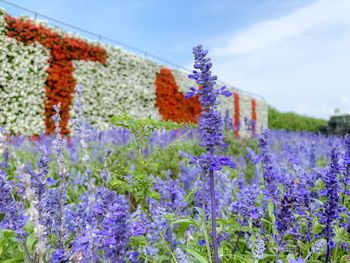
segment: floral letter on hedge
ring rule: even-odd
[[[200,116],[201,106],[197,96],[190,99],[185,99],[183,94],[180,92],[175,80],[173,74],[170,69],[162,68],[159,74],[157,74],[155,83],[156,87],[156,106],[164,120],[171,120],[177,122],[190,122],[195,123]]]
[[[105,50],[101,47],[89,44],[85,41],[66,36],[60,35],[52,30],[40,25],[36,24],[29,20],[23,20],[19,18],[13,18],[10,16],[6,16],[7,27],[6,28],[8,37],[11,37],[28,45],[36,41],[50,50],[50,54],[48,74],[45,91],[46,95],[45,108],[45,121],[47,133],[52,133],[55,127],[51,118],[54,113],[53,106],[61,102],[61,129],[63,134],[68,134],[69,130],[67,126],[69,118],[69,108],[72,102],[75,84],[76,84],[72,74],[74,70],[72,60],[88,60],[97,62],[106,63],[106,55]]]

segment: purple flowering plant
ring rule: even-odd
[[[217,79],[211,72],[212,64],[202,46],[196,46],[193,51],[195,60],[193,72],[190,76],[200,88],[192,88],[186,97],[198,96],[202,106],[202,112],[198,128],[188,125],[122,116],[117,117],[112,121],[119,126],[102,131],[88,123],[88,116],[84,116],[83,93],[82,85],[77,87],[76,107],[76,133],[67,138],[60,135],[60,106],[55,107],[56,113],[53,117],[56,125],[55,136],[40,135],[38,141],[32,141],[23,136],[10,135],[2,144],[4,148],[0,158],[0,262],[28,262],[32,263],[63,262],[171,262],[175,263],[200,262],[346,262],[350,252],[350,200],[349,196],[350,136],[341,137],[325,136],[306,132],[266,131],[255,138],[235,138],[232,129],[232,117],[227,113],[223,121],[219,109],[219,96],[230,96],[230,92],[216,85]]]
[[[194,59],[194,67],[193,74],[189,75],[189,79],[194,79],[200,88],[190,87],[191,91],[187,93],[185,97],[189,98],[197,95],[201,104],[201,116],[199,121],[200,141],[200,145],[204,147],[206,151],[199,158],[195,157],[193,158],[192,163],[197,163],[202,169],[205,180],[209,179],[209,183],[212,227],[211,233],[214,256],[214,262],[218,263],[219,261],[216,227],[216,211],[215,188],[215,171],[221,170],[223,166],[228,166],[235,169],[235,164],[229,157],[217,155],[217,151],[226,145],[223,139],[223,128],[224,126],[220,111],[217,108],[219,101],[217,97],[221,95],[228,97],[232,95],[229,91],[227,91],[225,86],[219,88],[215,88],[216,84],[217,76],[213,75],[211,71],[212,66],[211,59],[207,55],[208,51],[203,49],[202,45],[199,45],[193,49]]]

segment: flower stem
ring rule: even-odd
[[[309,251],[309,252],[305,258],[304,259],[305,262],[307,262],[307,261],[312,254],[312,251]]]
[[[329,239],[327,236],[327,247],[326,252],[325,263],[329,263],[330,261],[330,250]]]
[[[216,208],[215,193],[215,189],[214,172],[211,168],[209,171],[210,195],[211,193],[211,201],[212,225],[212,239],[214,254],[214,261],[215,263],[219,263],[220,261],[218,253],[217,233],[216,232]]]
[[[31,263],[31,260],[28,249],[26,245],[26,241],[23,237],[22,239],[22,244],[24,249],[25,255],[25,256],[27,263]]]
[[[236,241],[232,254],[233,257],[236,252],[238,247],[238,244],[241,236],[240,233],[237,237]]]
[[[206,227],[206,197],[205,199],[206,193],[206,184],[203,178],[202,196],[202,208],[203,212],[202,219],[202,225],[203,235],[204,235],[207,252],[209,263],[212,263],[212,258],[210,246],[208,234]]]

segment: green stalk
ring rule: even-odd
[[[206,227],[205,216],[205,211],[203,211],[203,216],[202,225],[204,237],[205,239],[207,252],[209,263],[212,263],[212,259],[210,247],[209,239]]]
[[[25,239],[20,238],[22,239],[22,243],[24,250],[27,263],[31,263],[31,259],[29,253],[28,248],[27,248]]]
[[[209,263],[212,263],[212,257],[211,253],[209,240],[208,233],[206,227],[206,217],[205,213],[206,209],[205,198],[206,191],[205,190],[205,182],[203,179],[203,187],[202,189],[203,193],[202,216],[202,227],[203,233],[205,240],[206,244],[206,248],[208,257]]]
[[[211,213],[212,219],[211,217],[212,225],[212,241],[214,253],[214,261],[215,263],[219,263],[220,261],[218,253],[218,246],[216,228],[216,210],[215,191],[215,185],[214,172],[211,168],[209,171],[210,195],[211,195]]]
[[[171,256],[174,261],[174,263],[177,263],[178,262],[175,256],[167,242],[164,237],[162,233],[160,233],[160,236],[162,240],[165,244],[166,245],[166,249],[168,250],[171,255]]]

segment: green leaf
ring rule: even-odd
[[[269,217],[270,218],[274,218],[274,207],[275,209],[274,204],[273,202],[268,202],[267,209]]]
[[[194,220],[190,218],[182,218],[184,219],[179,219],[172,222],[170,223],[174,225],[174,224],[178,224],[185,223],[192,224],[196,226],[199,226],[199,224]]]
[[[270,221],[264,218],[261,218],[262,221],[267,223],[271,225],[273,225]]]
[[[36,238],[34,233],[35,232],[31,233],[28,237],[26,241],[26,245],[28,249],[28,250],[31,254],[34,250],[34,246],[36,241]]]
[[[208,263],[208,260],[201,255],[195,251],[187,247],[183,247],[184,250],[190,254],[197,260],[201,263]]]
[[[9,259],[2,261],[2,263],[12,263],[19,262],[23,262],[23,257],[21,256],[17,256],[17,257]]]
[[[113,178],[109,183],[111,188],[117,191],[126,192],[124,191],[129,191],[131,190],[131,186],[127,183],[123,181],[116,178]]]
[[[182,219],[180,219],[175,221],[171,223],[173,225],[178,224],[179,226],[178,230],[176,234],[177,238],[180,239],[184,239],[184,235],[189,225],[193,225],[198,226],[197,222],[192,219],[186,218]]]
[[[10,237],[15,236],[15,232],[12,230],[7,229],[3,229],[2,231],[1,229],[1,233],[5,236],[3,237]]]
[[[153,199],[154,199],[158,201],[160,200],[160,196],[158,192],[156,191],[150,191],[148,196]]]

